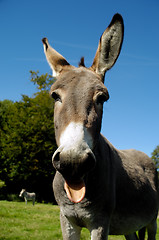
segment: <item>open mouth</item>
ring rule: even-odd
[[[65,180],[64,187],[64,188],[66,192],[67,196],[71,202],[75,203],[79,203],[80,202],[84,199],[86,191],[86,187],[84,182],[82,179],[81,181],[77,183],[73,183],[67,182]]]

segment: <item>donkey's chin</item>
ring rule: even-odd
[[[71,202],[75,203],[79,203],[84,199],[86,191],[86,187],[84,181],[85,180],[81,180],[81,181],[76,183],[72,183],[65,181],[64,184],[64,188],[66,192],[68,198]]]

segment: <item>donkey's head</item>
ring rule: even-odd
[[[19,197],[23,197],[24,193],[26,190],[24,189],[22,189],[19,195]]]
[[[70,200],[74,202],[79,202],[84,198],[85,192],[85,187],[84,180],[87,175],[94,167],[96,163],[96,158],[94,154],[94,149],[100,135],[103,107],[103,103],[109,99],[108,91],[104,84],[104,79],[106,71],[112,67],[116,61],[120,52],[123,39],[123,33],[124,29],[122,17],[117,13],[113,18],[110,24],[101,37],[97,51],[92,66],[89,68],[85,68],[83,60],[78,68],[72,66],[67,62],[65,58],[55,51],[49,44],[46,38],[43,39],[44,50],[47,59],[53,71],[53,76],[56,76],[56,82],[52,85],[50,93],[55,100],[54,115],[55,134],[58,147],[52,158],[54,167],[62,174],[65,180],[65,189]]]

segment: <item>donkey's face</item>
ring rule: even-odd
[[[83,63],[78,69],[72,66],[58,53],[49,45],[47,39],[43,39],[44,49],[47,59],[53,70],[54,76],[56,75],[57,79],[51,88],[50,94],[55,100],[54,118],[55,134],[58,147],[53,156],[53,165],[63,176],[65,180],[65,189],[70,200],[74,202],[79,202],[84,198],[85,192],[85,185],[84,181],[89,171],[93,169],[96,163],[96,158],[93,151],[98,139],[100,133],[103,108],[103,103],[109,99],[109,95],[107,89],[104,85],[104,80],[105,72],[113,66],[119,54],[121,48],[123,37],[123,23],[121,15],[117,14],[113,17],[112,21],[101,37],[94,61],[92,65],[89,69],[85,68]]]
[[[97,74],[83,67],[72,69],[60,75],[55,83],[51,88],[51,96],[55,99],[54,120],[56,140],[59,147],[53,156],[53,163],[56,169],[61,172],[67,181],[80,181],[84,177],[86,173],[94,167],[95,163],[95,158],[93,151],[97,139],[100,132],[102,115],[103,103],[109,98],[108,91]]]
[[[26,190],[24,189],[22,189],[19,195],[19,197],[23,197],[23,195]]]

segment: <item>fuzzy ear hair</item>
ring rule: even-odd
[[[122,16],[119,14],[115,14],[110,24],[106,30],[105,30],[100,39],[96,54],[92,65],[90,69],[91,69],[102,76],[104,80],[104,78],[106,71],[110,69],[115,63],[120,53],[121,48],[123,40],[124,32],[124,25]]]
[[[48,40],[47,38],[43,38],[42,40],[44,48],[44,52],[46,56],[46,58],[53,72],[53,77],[54,77],[58,76],[65,66],[68,65],[66,66],[70,65],[62,55],[60,54],[49,45]]]

